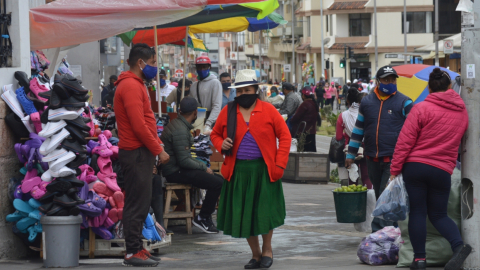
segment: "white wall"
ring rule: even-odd
[[[377,7],[382,6],[404,6],[404,1],[402,0],[380,0],[378,1],[377,2]],[[420,5],[432,5],[434,4],[433,0],[407,0],[406,2],[407,6]],[[365,5],[368,7],[372,7],[374,6],[374,2],[375,1],[371,0]]]
[[[404,42],[404,36],[402,33],[402,17],[400,12],[396,12],[394,13],[378,13],[377,16],[378,22],[377,26],[378,32],[378,46],[403,46]],[[416,46],[420,47],[429,44],[433,42],[433,33],[421,33],[417,34],[407,34],[407,46]],[[375,46],[372,42],[369,46]],[[383,22],[389,22],[387,23],[381,23]],[[372,30],[372,34],[374,33]]]
[[[348,14],[339,14],[335,15],[335,27],[334,31],[336,32],[335,35],[335,36],[340,37],[348,37],[349,35],[349,18]]]

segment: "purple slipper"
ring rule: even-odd
[[[92,227],[92,231],[97,235],[106,240],[110,240],[113,239],[113,236],[110,231],[108,231],[105,227],[101,226],[103,227],[93,228]]]
[[[23,197],[23,193],[21,189],[21,185],[18,185],[15,190],[14,194],[14,198],[17,199],[22,199]]]
[[[91,141],[88,141],[87,146],[91,148],[89,149],[94,149],[96,147],[101,145],[97,142],[93,140],[89,140]]]
[[[31,147],[29,145],[23,144],[25,145],[20,146],[21,154],[23,157],[25,161],[21,163],[23,163],[23,164],[27,162],[28,160],[28,159],[30,152]]]
[[[97,217],[101,215],[103,210],[99,208],[94,205],[91,200],[88,199],[88,192],[89,188],[87,183],[86,182],[78,194],[81,199],[85,200],[85,204],[80,205],[78,206],[82,212],[84,214],[89,217]]]
[[[43,157],[44,156],[40,154],[39,149],[38,147],[35,151],[36,155],[36,158],[39,163],[44,171],[47,171],[49,168],[49,166],[47,162],[42,162]]]
[[[38,161],[37,159],[36,161],[36,156],[35,154],[36,150],[35,148],[31,148],[28,157],[28,161],[26,166],[27,170],[27,171],[31,171],[34,167],[34,166]]]
[[[104,210],[106,205],[106,201],[101,197],[93,191],[88,191],[88,197],[87,199],[91,201],[94,205],[102,210]]]
[[[79,214],[82,216],[82,221],[81,228],[84,229],[89,228],[89,227],[86,215],[82,213]]]
[[[27,162],[27,161],[22,154],[22,153],[21,149],[22,145],[21,143],[17,143],[17,145],[16,143],[14,147],[18,158],[19,158],[19,160],[22,164],[26,162]]]
[[[31,147],[32,148],[40,148],[40,146],[41,146],[43,142],[40,139],[36,138],[35,139],[31,139],[26,142],[25,141],[25,145],[27,145]]]
[[[30,139],[37,139],[41,141],[43,143],[46,139],[43,137],[42,137],[35,133],[30,133]]]

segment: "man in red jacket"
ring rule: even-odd
[[[130,70],[121,74],[116,83],[117,88],[114,102],[119,138],[119,160],[123,171],[125,182],[125,202],[123,218],[123,222],[126,245],[126,253],[123,264],[130,266],[157,266],[161,258],[154,257],[143,247],[142,236],[143,224],[147,216],[151,204],[153,168],[157,155],[160,162],[166,164],[169,160],[169,156],[163,149],[163,145],[157,134],[156,120],[152,110],[148,93],[144,81],[152,80],[157,74],[155,51],[145,44],[135,44],[130,52],[128,62]]]

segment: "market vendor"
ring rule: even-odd
[[[162,100],[165,100],[175,88],[175,86],[171,84],[168,84],[166,80],[167,80],[166,71],[163,69],[161,69],[159,73],[160,75],[160,86],[159,90]]]
[[[168,96],[166,100],[168,106],[172,107],[174,104],[176,105],[180,103],[181,92],[183,91],[183,84],[184,80],[183,79],[179,81],[176,90],[172,91]],[[190,88],[192,83],[193,82],[187,79],[185,81],[185,90],[184,97],[190,96]]]
[[[161,138],[165,145],[165,150],[171,157],[169,162],[162,168],[162,173],[168,182],[173,183],[189,184],[195,187],[208,190],[199,215],[193,219],[193,225],[197,227],[206,233],[219,233],[212,220],[211,216],[215,210],[216,203],[220,194],[224,180],[221,176],[215,175],[211,169],[207,167],[205,163],[192,157],[190,150],[194,143],[194,139],[190,131],[194,128],[192,124],[196,121],[198,102],[192,97],[185,97],[180,103],[180,113],[178,117],[170,122],[165,128],[161,136]]]

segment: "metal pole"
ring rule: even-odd
[[[154,39],[155,47],[156,59],[157,67],[156,86],[156,93],[158,104],[158,112],[160,116],[161,114],[161,102],[160,87],[161,89],[160,82],[159,73],[160,71],[158,57],[158,43],[157,30],[157,26],[154,26]]]
[[[292,22],[292,26],[291,30],[292,34],[292,67],[291,65],[292,73],[292,83],[295,87],[296,90],[295,81],[296,70],[295,61],[295,23],[294,4],[294,0],[291,0],[291,4]]]
[[[241,33],[236,33],[236,47],[237,45],[236,52],[237,52],[236,55],[236,67],[235,71],[237,72],[239,69],[239,34]]]
[[[375,23],[374,27],[375,35],[375,68],[373,74],[377,74],[376,73],[378,69],[378,47],[377,30],[377,9],[376,0],[374,0],[374,17]]]
[[[404,14],[403,18],[404,32],[404,64],[407,64],[407,18],[406,0],[404,0]]]
[[[181,96],[181,101],[184,97],[185,91],[185,85],[187,68],[188,54],[188,36],[189,28],[187,25],[186,29],[185,42],[184,59],[183,76],[183,82]]]
[[[263,72],[262,65],[262,32],[260,29],[259,34],[259,59],[260,75],[260,84],[262,81],[262,70]]]
[[[324,56],[325,58],[324,49],[324,26],[323,21],[324,23],[323,8],[323,0],[321,0],[320,12],[321,12],[321,51],[321,66],[322,68],[320,77],[324,77],[325,71],[325,61]],[[345,68],[346,70],[346,65]],[[345,79],[346,81],[346,78]]]
[[[439,37],[439,20],[438,15],[439,17],[438,4],[438,0],[435,0],[435,64],[436,66],[440,66],[439,61],[439,47],[438,43]]]

